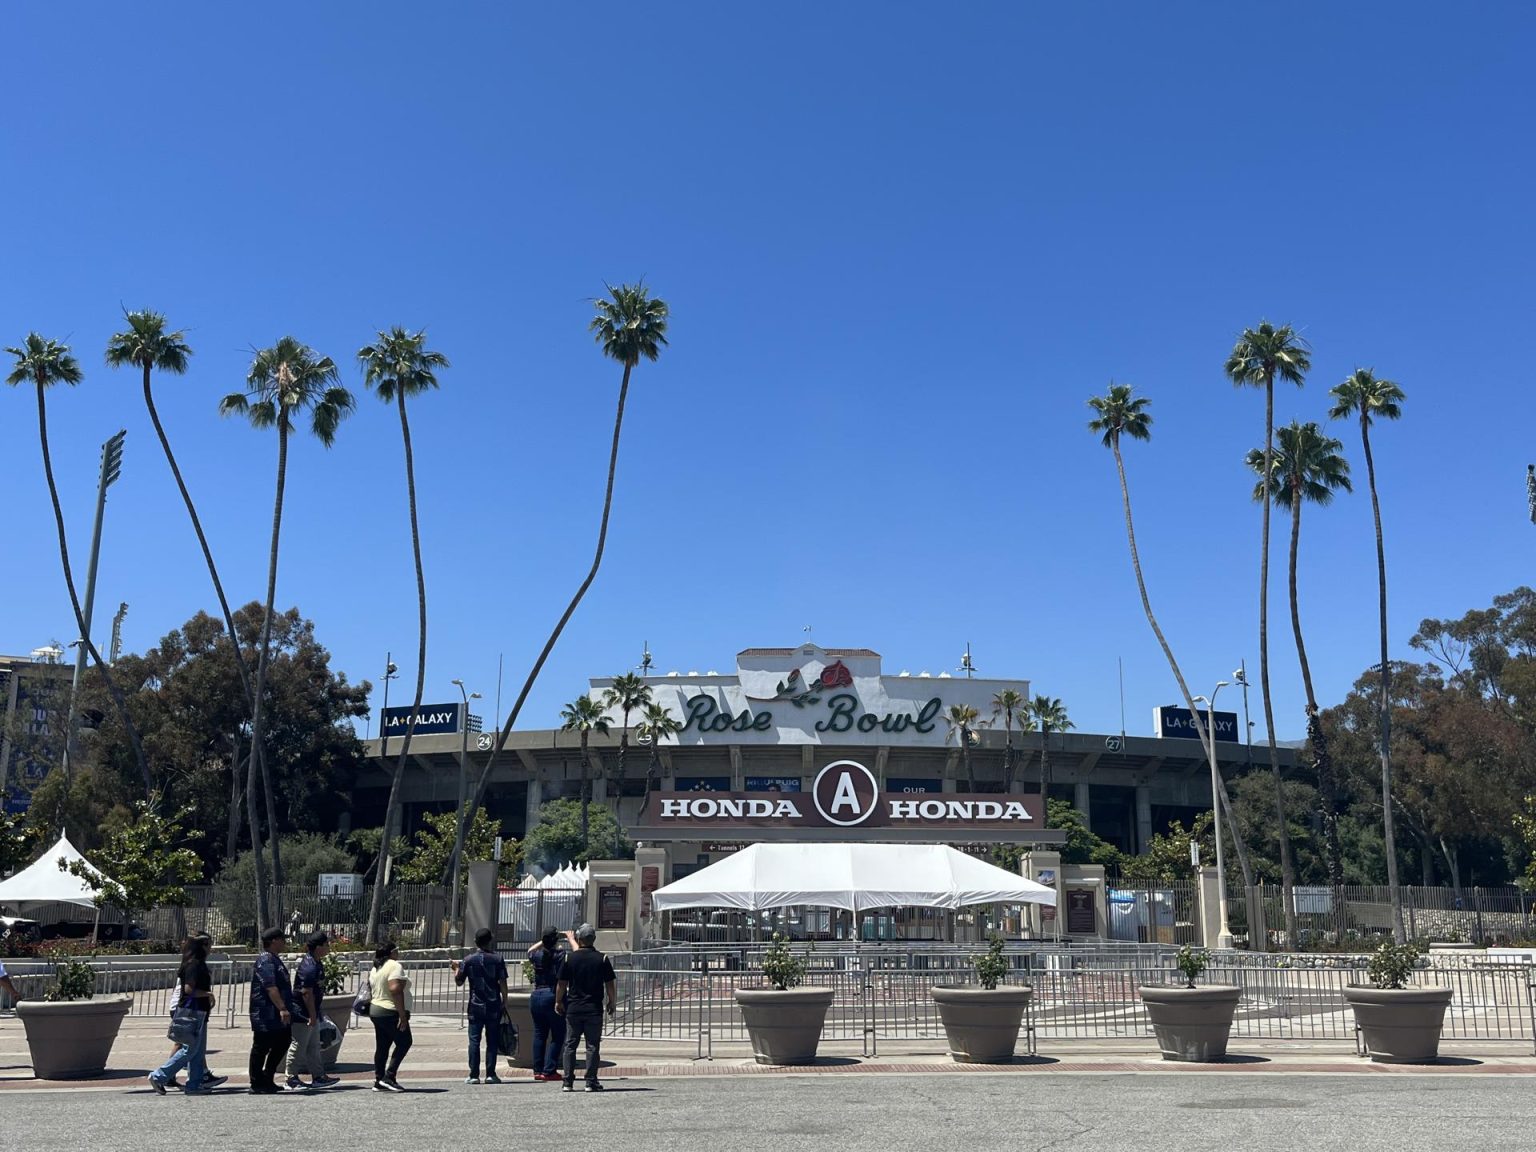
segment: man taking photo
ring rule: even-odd
[[[568,1027],[563,1055],[563,1091],[574,1092],[576,1050],[579,1040],[586,1039],[585,1090],[590,1092],[602,1091],[604,1086],[598,1080],[603,1008],[611,1018],[616,1012],[616,979],[614,969],[606,956],[595,948],[596,931],[590,923],[583,923],[575,932],[577,949],[566,957],[557,983],[555,1011],[566,1018]]]

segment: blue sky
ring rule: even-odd
[[[1135,596],[1111,456],[1085,431],[1086,399],[1114,377],[1153,398],[1154,439],[1126,459],[1153,602],[1197,693],[1246,659],[1257,680],[1258,515],[1241,457],[1263,439],[1262,395],[1231,388],[1220,368],[1238,330],[1265,317],[1295,324],[1315,347],[1308,386],[1278,393],[1277,422],[1324,417],[1328,389],[1359,364],[1402,382],[1406,417],[1375,438],[1389,552],[1395,657],[1423,616],[1456,615],[1530,579],[1535,534],[1523,501],[1530,368],[1520,355],[1533,304],[1532,12],[1523,5],[1241,5],[452,5],[181,5],[124,18],[117,7],[18,6],[0,86],[0,219],[6,220],[0,335],[11,344],[32,328],[74,344],[88,378],[49,404],[53,447],[82,579],[99,443],[125,426],[128,458],[109,504],[97,613],[102,641],[118,601],[130,602],[124,643],[140,650],[214,599],[132,376],[100,366],[122,305],[163,310],[197,349],[189,376],[159,381],[158,399],[234,596],[262,593],[276,440],[216,415],[217,398],[241,385],[251,349],[289,332],[345,365],[360,402],[331,451],[300,441],[292,453],[278,602],[303,608],[349,677],[377,679],[387,650],[412,670],[417,632],[398,425],[352,370],[352,355],[382,325],[424,326],[455,366],[413,412],[432,625],[426,700],[450,700],[454,676],[493,698],[500,653],[509,701],[591,556],[618,375],[585,334],[590,299],[606,281],[645,279],[673,308],[670,350],[635,373],[606,565],[537,685],[523,722],[542,727],[594,676],[632,667],[648,640],[661,670],[728,670],[741,647],[816,641],[880,650],[889,672],[953,669],[968,640],[985,675],[1029,677],[1089,731],[1118,731],[1117,657],[1124,660],[1128,730],[1149,732],[1150,708],[1177,695]],[[1335,702],[1375,656],[1375,564],[1357,435],[1339,426],[1362,491],[1304,519],[1301,600],[1320,697]],[[0,457],[7,465],[0,652],[72,638],[29,393],[0,394]],[[1278,732],[1300,735],[1303,697],[1285,611],[1285,520],[1277,518],[1271,650]]]

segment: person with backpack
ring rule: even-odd
[[[286,942],[285,929],[273,927],[263,932],[260,937],[262,949],[253,968],[250,1003],[250,1017],[253,1037],[249,1063],[250,1094],[276,1094],[284,1091],[275,1083],[275,1074],[292,1041],[292,1027],[295,1007],[290,977],[280,954]]]
[[[561,1080],[561,1063],[566,1031],[566,1019],[555,1011],[556,989],[567,952],[559,945],[559,933],[552,926],[544,931],[541,941],[529,949],[528,958],[534,973],[534,989],[530,998],[530,1012],[533,1020],[532,1057],[533,1079],[550,1083]],[[568,930],[565,935],[574,944],[574,935]]]
[[[500,1026],[507,1009],[508,976],[506,962],[494,951],[494,933],[487,928],[477,932],[475,942],[478,950],[462,962],[450,961],[456,985],[469,984],[468,1017],[468,1084],[480,1084],[480,1054],[482,1034],[485,1044],[485,1084],[502,1083],[495,1072]]]
[[[323,961],[329,950],[329,936],[323,931],[317,931],[306,940],[306,954],[297,967],[294,980],[295,1006],[297,1010],[292,1025],[292,1040],[286,1054],[286,1091],[296,1091],[332,1087],[340,1082],[338,1077],[330,1077],[325,1074],[320,1038],[324,978]],[[298,1075],[301,1065],[310,1073],[310,1081],[307,1085]]]
[[[208,942],[203,936],[187,937],[183,945],[182,962],[178,972],[178,1005],[189,1005],[196,1014],[196,1032],[182,1043],[165,1063],[149,1075],[150,1087],[162,1097],[181,1069],[186,1066],[188,1074],[184,1093],[192,1095],[204,1094],[226,1078],[210,1076],[206,1063],[208,1019],[215,1001],[211,988],[211,973],[207,964]]]

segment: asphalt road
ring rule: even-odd
[[[940,1076],[877,1075],[757,1076],[613,1081],[605,1095],[562,1094],[556,1086],[521,1081],[491,1088],[428,1082],[399,1097],[350,1088],[310,1097],[255,1098],[231,1091],[200,1100],[107,1090],[8,1090],[0,1098],[5,1135],[0,1147],[49,1152],[92,1147],[220,1152],[290,1147],[435,1150],[521,1146],[577,1146],[597,1152],[728,1152],[792,1148],[882,1152],[1005,1149],[1035,1152],[1082,1149],[1086,1152],[1290,1152],[1298,1147],[1376,1152],[1477,1148],[1481,1152],[1527,1152],[1536,1126],[1536,1083],[1524,1076],[1154,1074],[1092,1076],[952,1074]]]

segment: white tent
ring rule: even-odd
[[[26,868],[0,883],[0,904],[15,907],[23,913],[26,906],[53,903],[65,903],[94,907],[96,892],[84,879],[62,869],[59,860],[82,863],[88,872],[99,879],[101,875],[69,842],[64,835],[56,844]]]
[[[895,907],[925,907],[951,909],[980,904],[1015,903],[1056,904],[1055,890],[943,845],[758,843],[651,893],[656,911],[690,908],[731,908],[753,911],[800,905],[857,911]]]

